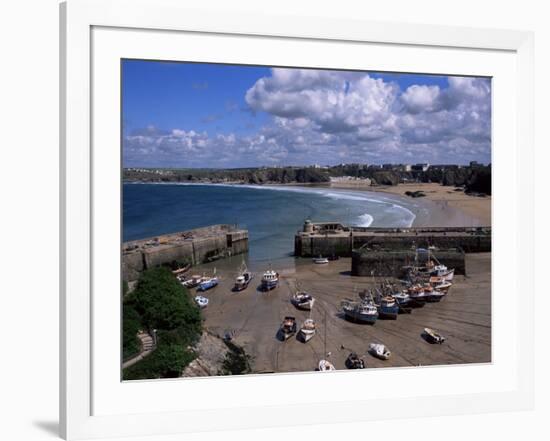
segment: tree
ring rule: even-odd
[[[141,315],[143,324],[150,329],[158,329],[171,330],[183,326],[200,327],[201,318],[199,309],[192,301],[188,295],[187,291],[175,278],[167,268],[160,267],[144,271],[139,279],[137,287],[132,296],[137,312]]]

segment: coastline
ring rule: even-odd
[[[413,183],[399,184],[395,186],[372,186],[360,183],[332,183],[331,188],[375,192],[390,194],[416,201],[429,201],[434,203],[438,208],[437,212],[433,214],[437,217],[436,222],[438,225],[431,226],[460,226],[448,223],[450,222],[463,222],[470,218],[474,219],[476,226],[491,226],[491,196],[485,196],[483,197],[466,194],[461,188],[458,192],[453,186],[444,186],[438,183]],[[408,191],[411,192],[422,191],[426,196],[419,198],[411,198],[404,193]],[[461,216],[456,214],[462,214],[464,219],[460,219]],[[442,221],[445,225],[439,225]]]
[[[380,193],[395,199],[395,203],[408,211],[413,210],[415,218],[411,226],[418,227],[474,227],[491,225],[491,196],[477,196],[466,194],[463,189],[458,189],[451,186],[444,186],[437,183],[403,183],[393,186],[372,186],[365,181],[335,182],[324,184],[292,183],[277,183],[249,184],[242,182],[215,182],[207,181],[185,182],[151,182],[127,181],[128,184],[187,185],[191,186],[196,185],[243,187],[262,189],[277,189],[290,188],[315,190],[319,189],[360,193]],[[405,192],[415,192],[420,190],[426,196],[414,198],[406,195]]]

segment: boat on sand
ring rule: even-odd
[[[194,299],[197,305],[202,309],[207,307],[209,303],[209,299],[203,296],[197,295]]]
[[[304,321],[304,322],[298,334],[298,338],[303,342],[305,343],[312,339],[315,335],[316,331],[316,325],[313,319],[309,318]]]
[[[323,359],[319,361],[318,368],[319,371],[324,372],[331,371],[335,371],[336,369],[333,364],[330,361]]]
[[[365,367],[365,363],[363,359],[358,356],[355,352],[351,352],[348,356],[345,362],[346,367],[349,369],[364,369]]]
[[[304,310],[311,310],[315,302],[315,298],[307,292],[303,291],[298,291],[291,297],[291,302],[296,308]]]
[[[271,269],[263,273],[261,283],[261,287],[264,291],[268,291],[277,287],[279,282],[279,274],[275,271]]]
[[[295,334],[297,330],[297,326],[295,317],[286,316],[281,324],[280,328],[278,332],[278,338],[283,341],[285,341]]]
[[[233,290],[236,291],[241,291],[247,288],[249,284],[253,277],[253,275],[247,268],[244,261],[235,280],[235,284]]]
[[[391,357],[391,353],[385,345],[377,343],[371,343],[369,346],[369,353],[375,357],[380,359],[383,360],[387,360]]]
[[[436,331],[430,328],[425,328],[423,334],[427,340],[431,343],[438,344],[442,344],[446,339],[446,338]]]

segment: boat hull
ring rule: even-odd
[[[315,335],[315,331],[308,331],[300,330],[299,334],[298,335],[299,340],[305,343],[306,343],[312,339]]]
[[[267,281],[263,280],[261,284],[262,290],[267,291],[269,291],[276,288],[278,285],[278,281]]]
[[[374,324],[378,318],[378,314],[362,314],[352,311],[344,311],[345,318],[349,321],[357,323],[370,324]]]
[[[218,281],[217,280],[215,281],[211,281],[200,283],[197,289],[197,291],[199,291],[203,292],[213,288],[218,285]]]
[[[392,320],[396,320],[399,313],[399,309],[400,309],[398,304],[393,305],[395,306],[381,306],[379,309],[379,318],[382,319]]]

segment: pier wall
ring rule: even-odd
[[[383,250],[359,249],[352,252],[352,275],[357,276],[377,276],[400,277],[404,275],[404,271],[403,267],[414,263],[415,259],[415,252],[412,250]],[[450,268],[454,268],[457,275],[466,275],[465,258],[465,253],[459,249],[437,250],[437,259]]]
[[[248,252],[248,231],[239,229],[233,225],[217,225],[135,241],[123,242],[122,253],[122,276],[125,281],[137,280],[141,272],[146,269],[174,262],[187,262],[196,265],[218,259]]]
[[[459,248],[468,253],[491,252],[491,227],[474,228],[446,227],[436,228],[408,228],[404,229],[347,227],[333,223],[327,224],[319,223],[315,224],[305,223],[303,231],[298,232],[295,237],[295,247],[294,252],[296,256],[304,257],[329,256],[334,255],[342,257],[352,257],[352,250],[364,247],[373,249],[398,250],[409,249],[417,247],[426,248],[431,246],[442,249]],[[323,228],[326,224],[330,228]]]

